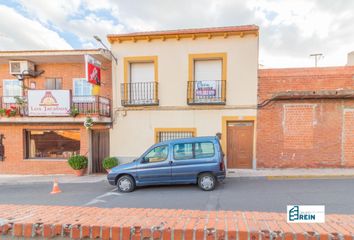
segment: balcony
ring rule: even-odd
[[[211,80],[209,81],[188,81],[187,92],[187,104],[192,105],[222,105],[226,104],[226,80]]]
[[[107,117],[111,117],[111,103],[110,99],[104,97],[98,96],[71,96],[71,111],[67,114],[73,116],[80,115],[85,115]],[[29,115],[28,113],[27,96],[16,97],[8,96],[2,96],[0,99],[0,116],[6,116],[13,117],[17,116],[28,117]]]
[[[125,83],[121,84],[121,94],[122,98],[121,102],[122,106],[146,106],[157,105],[159,104],[158,95],[158,83],[156,82],[138,82],[136,83]]]

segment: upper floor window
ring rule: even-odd
[[[189,57],[189,71],[188,92],[188,96],[187,100],[188,104],[225,104],[226,100],[225,96],[226,92],[226,53],[217,53],[215,54],[191,54]]]
[[[14,80],[3,80],[3,103],[15,103],[16,101],[14,97],[17,96],[21,96],[23,95],[22,82],[16,79],[12,79]]]
[[[200,82],[207,81],[218,81],[223,80],[222,77],[222,60],[220,59],[209,59],[211,60],[206,59],[203,59],[199,60],[195,60],[194,63],[194,81]]]
[[[45,83],[45,88],[49,90],[58,90],[62,89],[62,79],[60,78],[46,78]]]
[[[131,57],[125,58],[124,82],[122,85],[122,106],[133,105],[154,105],[158,104],[157,90],[157,57],[155,56],[147,57]]]
[[[73,102],[76,103],[81,103],[94,102],[95,100],[94,96],[92,96],[93,84],[89,83],[86,79],[87,78],[74,78],[73,81]],[[90,108],[92,107],[91,105]]]
[[[92,95],[92,93],[93,85],[86,80],[86,78],[77,78],[73,79],[73,95],[76,96],[88,96]]]

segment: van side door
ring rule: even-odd
[[[162,184],[171,182],[171,165],[169,155],[170,157],[169,150],[169,145],[163,145],[154,147],[144,155],[141,159],[140,163],[137,164],[137,180],[140,184],[144,185],[155,184]]]

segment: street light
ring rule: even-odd
[[[117,65],[117,59],[109,49],[96,34],[95,36],[94,34],[93,38],[103,46],[110,54],[115,61]]]

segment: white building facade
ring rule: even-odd
[[[156,142],[176,138],[196,136],[213,136],[221,132],[221,143],[226,156],[228,168],[252,168],[256,167],[255,142],[255,137],[257,106],[257,90],[258,48],[259,42],[257,25],[244,26],[148,32],[114,35],[108,35],[113,54],[118,57],[118,64],[113,63],[113,127],[110,133],[110,152],[112,156],[117,156],[122,163],[127,162],[139,156],[149,147]]]

